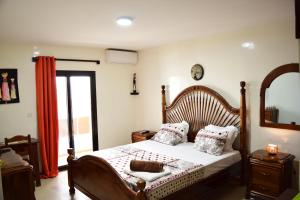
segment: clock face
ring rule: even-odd
[[[197,80],[201,80],[204,74],[204,70],[202,66],[203,65],[197,64],[196,64],[192,66],[191,71],[191,75],[193,79],[199,81]]]

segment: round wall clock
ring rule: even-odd
[[[191,71],[191,75],[194,80],[198,80],[197,81],[202,79],[204,74],[204,70],[203,66],[199,64],[196,64],[192,66]]]

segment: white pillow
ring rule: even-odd
[[[228,126],[224,127],[216,126],[211,124],[207,126],[204,129],[211,132],[223,133],[227,133],[228,136],[227,137],[224,149],[224,151],[233,151],[233,150],[232,146],[238,134],[238,129],[234,126]]]
[[[222,133],[218,132],[211,132],[207,130],[201,129],[197,134],[196,138],[195,139],[194,148],[197,150],[208,153],[208,154],[217,155],[221,155],[224,149],[226,141],[228,134],[227,132]]]
[[[182,131],[181,132],[183,136],[182,142],[186,142],[188,141],[187,136],[189,129],[189,124],[185,121],[180,122],[182,123],[173,123],[172,125],[179,127],[179,129],[184,130]]]
[[[158,142],[165,143],[163,144],[175,145],[182,142],[187,142],[187,135],[189,127],[189,124],[186,122],[184,121],[180,123],[172,123],[162,124],[162,125],[159,131],[154,136],[152,139]]]

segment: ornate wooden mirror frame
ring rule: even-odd
[[[266,123],[265,110],[265,99],[266,89],[270,87],[271,83],[278,77],[283,74],[292,72],[296,72],[300,73],[299,64],[297,63],[290,63],[292,64],[288,64],[280,66],[271,71],[265,78],[262,83],[261,87],[260,96],[260,126],[265,127],[269,127],[287,129],[296,130],[300,130],[300,125],[294,124],[274,123]]]

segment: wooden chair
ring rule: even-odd
[[[18,135],[11,138],[5,138],[5,146],[8,147],[9,147],[16,151],[17,154],[21,155],[23,159],[27,161],[31,165],[33,165],[33,153],[30,134],[26,135],[28,136]],[[19,144],[17,148],[14,148],[15,144]],[[23,145],[20,145],[21,144]]]

